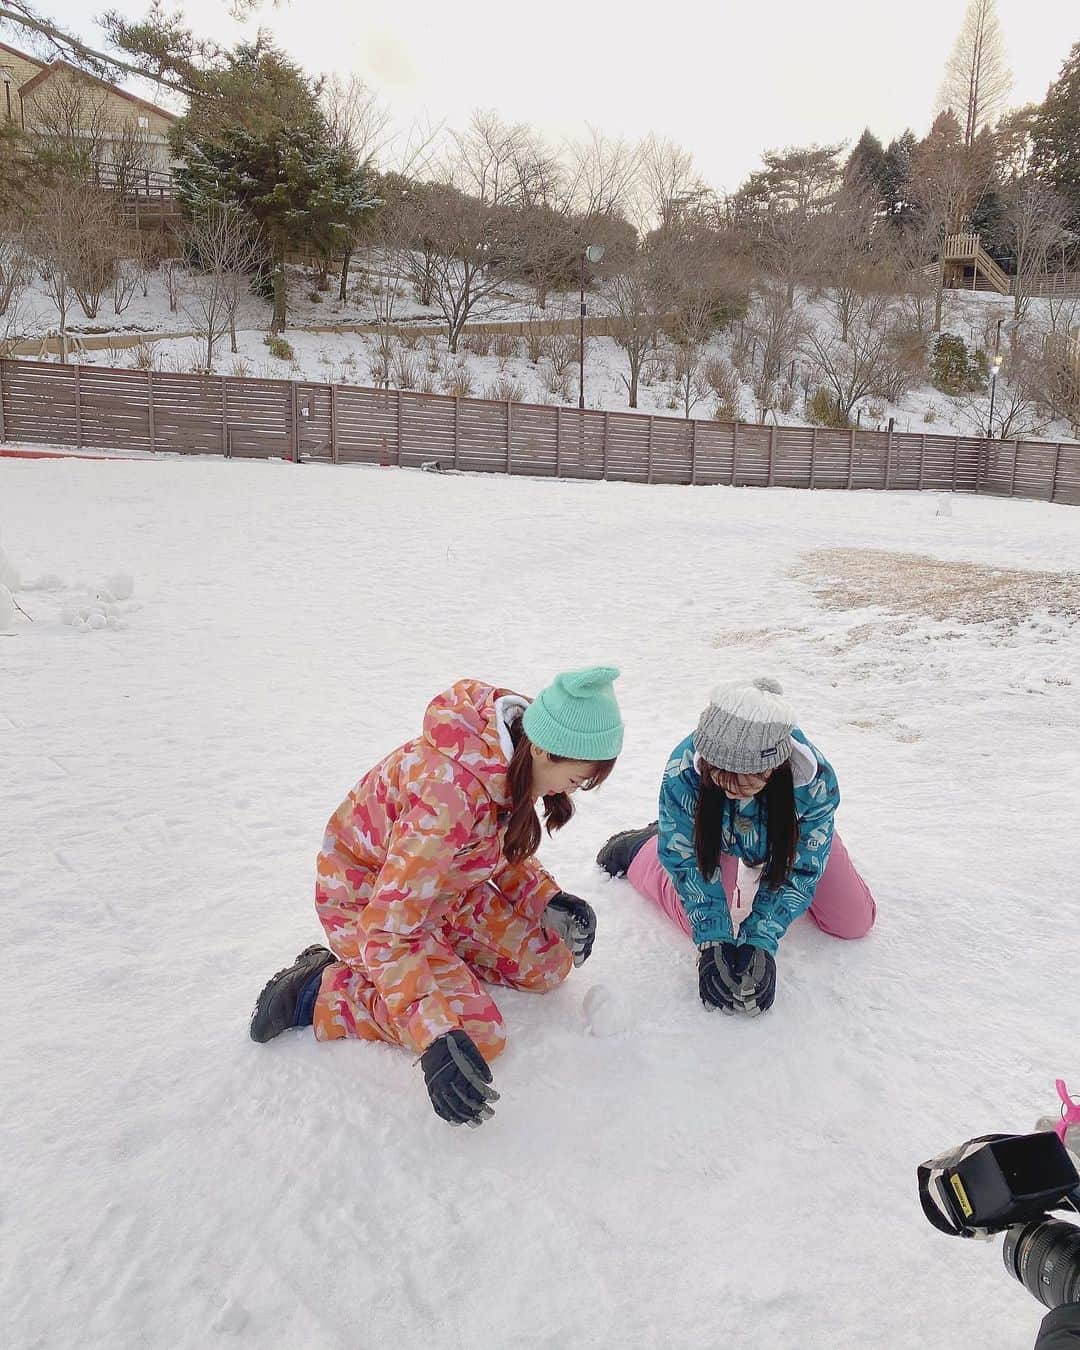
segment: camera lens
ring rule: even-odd
[[[1080,1228],[1058,1220],[1047,1220],[1023,1225],[1015,1225],[1007,1230],[1003,1250],[1004,1266],[1030,1293],[1048,1308],[1053,1309],[1063,1304],[1080,1301]]]

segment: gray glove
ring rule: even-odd
[[[556,933],[570,949],[575,967],[581,966],[590,956],[595,938],[597,919],[594,909],[580,897],[560,892],[546,907],[542,920],[544,927]]]

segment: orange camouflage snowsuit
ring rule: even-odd
[[[505,1047],[505,1033],[499,1009],[481,982],[547,993],[565,979],[573,964],[568,946],[541,926],[542,912],[560,888],[532,857],[511,865],[502,855],[509,803],[507,772],[512,747],[506,722],[526,706],[525,699],[474,680],[462,680],[432,702],[426,712],[422,735],[391,753],[358,783],[330,820],[317,863],[316,909],[338,961],[325,969],[314,1011],[314,1031],[319,1040],[353,1037],[401,1044],[419,1053],[440,1036],[456,1027],[465,1029],[489,1062]]]

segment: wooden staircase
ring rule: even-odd
[[[943,241],[941,254],[942,284],[948,288],[993,291],[1004,296],[1013,292],[1013,281],[983,248],[978,233],[947,235]]]

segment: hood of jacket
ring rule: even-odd
[[[508,766],[513,750],[509,732],[510,723],[523,712],[529,702],[522,697],[479,680],[463,679],[432,700],[426,711],[423,724],[423,738],[441,753],[452,759],[480,782],[488,796],[501,808],[509,806]]]

